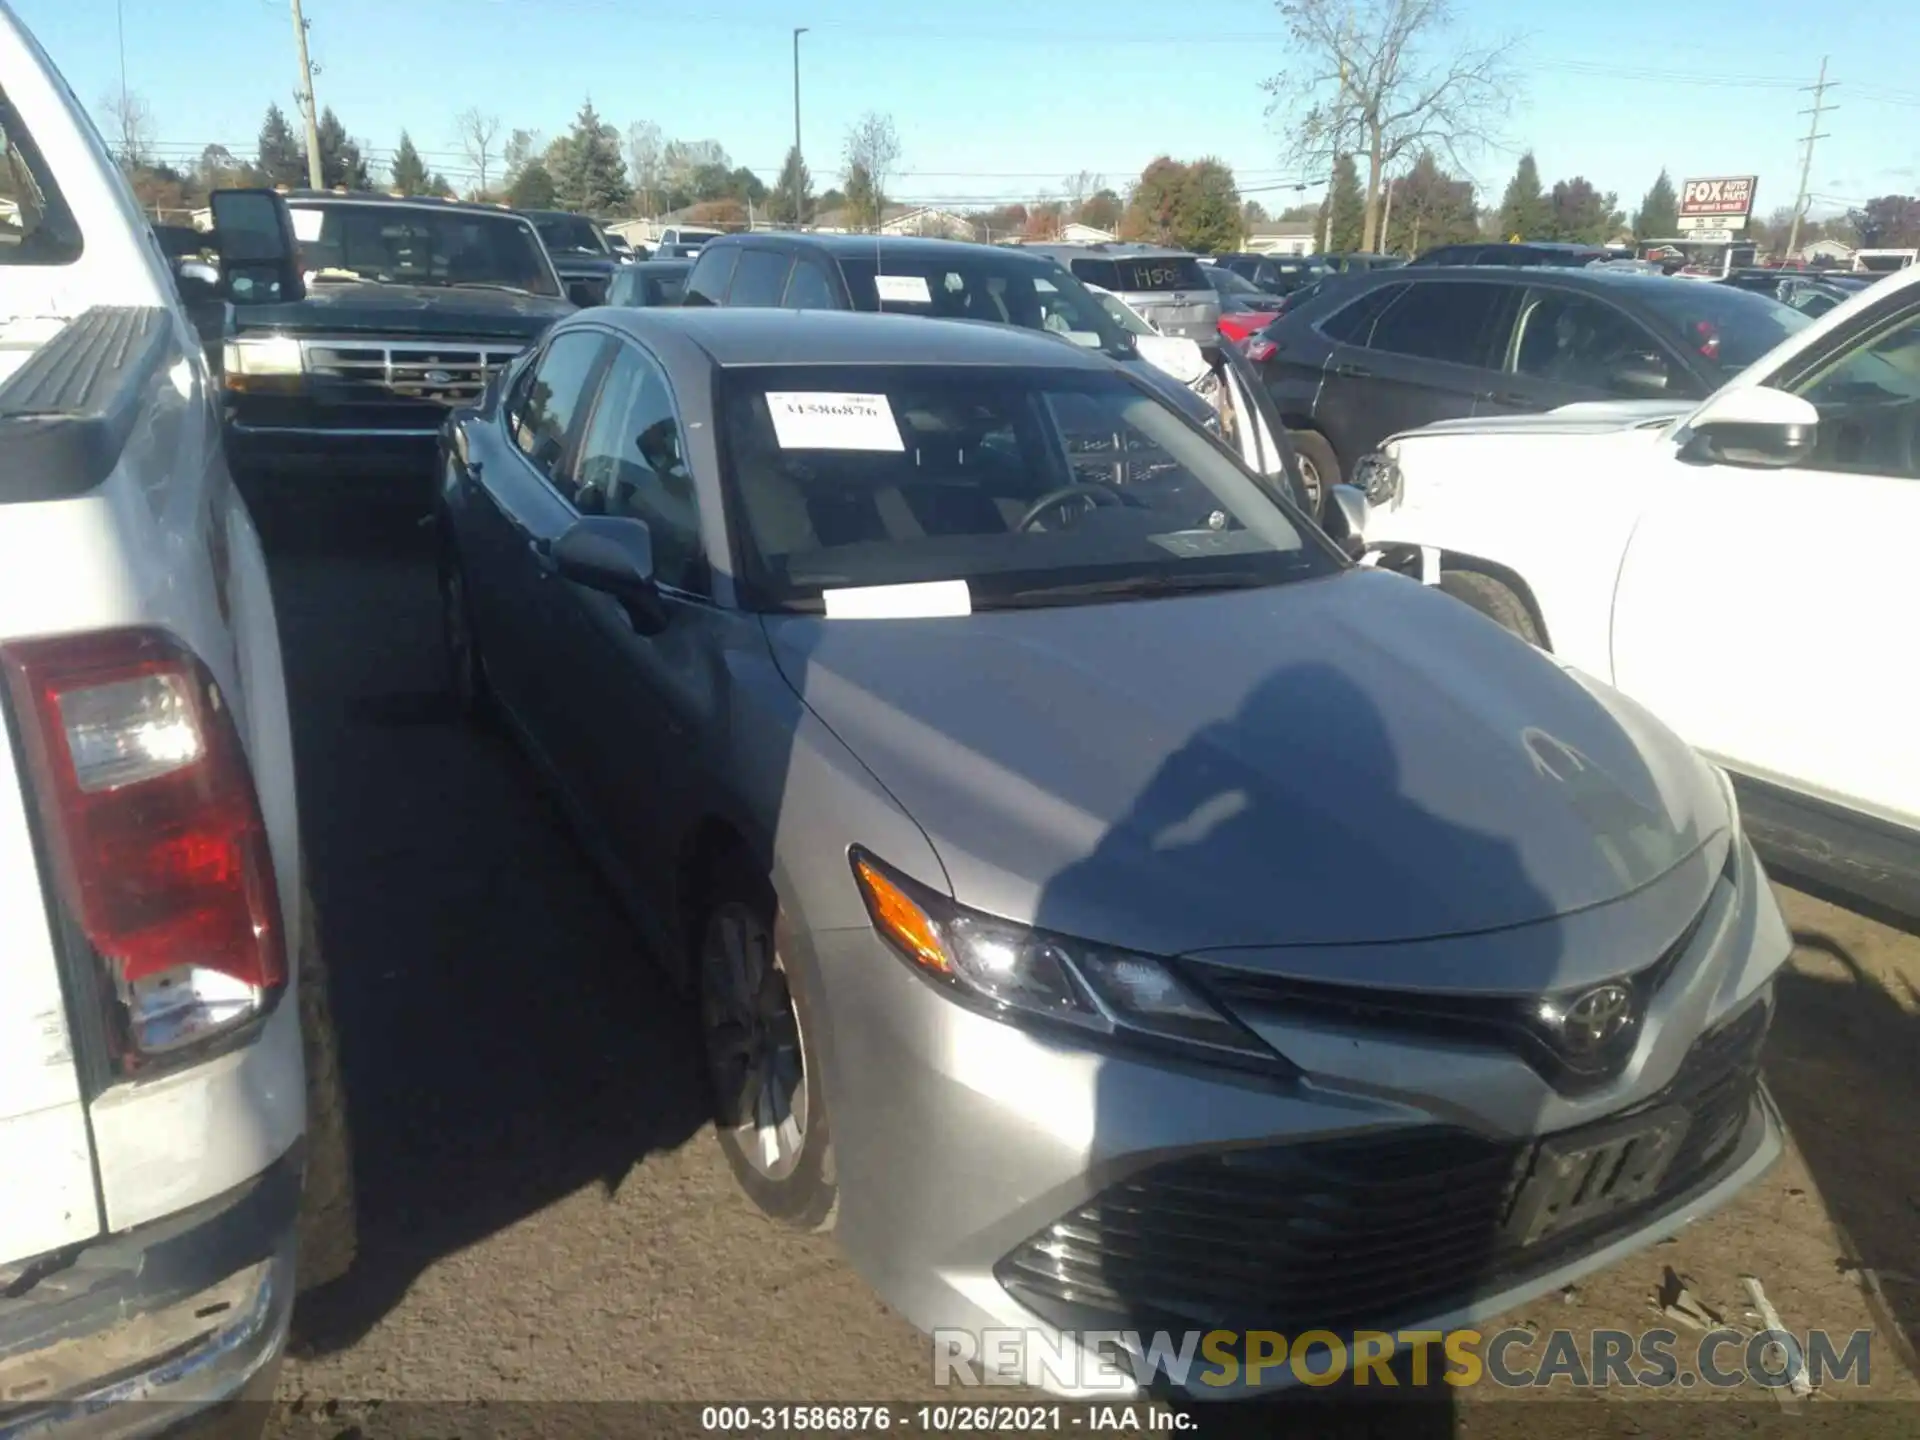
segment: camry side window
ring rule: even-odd
[[[646,522],[651,536],[655,577],[661,585],[684,592],[706,595],[709,587],[695,484],[668,383],[658,363],[636,346],[623,343],[615,357],[580,449],[575,505],[582,513],[632,517]]]
[[[1815,452],[1802,468],[1920,479],[1920,358],[1920,305],[1911,305],[1864,334],[1789,388],[1816,406],[1820,416]]]
[[[1513,369],[1517,374],[1629,398],[1656,398],[1697,392],[1690,376],[1669,360],[1662,348],[1641,325],[1622,312],[1589,297],[1566,292],[1542,291],[1531,296],[1521,321]]]
[[[791,261],[786,253],[755,248],[743,248],[726,301],[728,305],[761,308],[779,306],[785,288]]]
[[[784,308],[818,310],[839,308],[832,285],[824,268],[810,257],[796,257],[793,269],[786,286],[783,302]]]
[[[606,339],[592,331],[575,331],[556,337],[533,364],[523,404],[508,417],[514,441],[530,462],[557,484],[565,483],[561,473],[570,434]]]
[[[688,277],[682,302],[686,306],[717,306],[724,303],[740,251],[735,245],[704,249]]]

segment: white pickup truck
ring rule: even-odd
[[[0,1435],[138,1435],[270,1390],[289,1323],[298,1246],[308,1243],[306,1278],[329,1279],[352,1257],[352,1206],[339,1095],[310,901],[304,888],[286,688],[266,565],[254,527],[229,478],[208,362],[161,248],[97,131],[36,42],[0,0],[0,592]],[[286,208],[271,192],[228,192],[213,199],[232,269],[276,270],[298,284]]]
[[[1369,489],[1363,537],[1398,568],[1421,574],[1537,644],[1637,699],[1734,775],[1748,828],[1770,862],[1911,914],[1920,914],[1920,747],[1914,743],[1914,629],[1920,610],[1920,272],[1920,268],[1881,280],[1784,342],[1705,401],[1577,405],[1543,415],[1446,422],[1396,436],[1356,466],[1355,480]]]

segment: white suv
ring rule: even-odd
[[[352,1254],[352,1215],[341,1112],[301,852],[286,690],[262,547],[228,474],[207,361],[158,242],[98,133],[35,41],[0,3],[0,404],[0,1432],[134,1434],[270,1385],[288,1327],[298,1235],[305,1226],[314,1280],[338,1274]],[[215,209],[260,229],[234,262],[295,272],[286,208],[269,192],[228,192]],[[184,1408],[112,1404],[140,1399],[184,1402]]]
[[[1749,830],[1775,863],[1910,913],[1920,913],[1920,748],[1914,744],[1914,628],[1920,611],[1920,269],[1881,281],[1787,340],[1703,403],[1583,404],[1540,416],[1448,422],[1394,437],[1355,471],[1373,503],[1363,522],[1368,542],[1412,548],[1407,565],[1534,642],[1635,697],[1737,777]]]

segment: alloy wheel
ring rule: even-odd
[[[709,1065],[722,1126],[732,1130],[744,1159],[767,1180],[782,1180],[793,1173],[805,1150],[808,1133],[807,1077],[800,1025],[784,966],[767,923],[744,903],[728,902],[710,917],[703,945],[703,1007]]]

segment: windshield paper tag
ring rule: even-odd
[[[826,617],[836,619],[905,619],[967,616],[971,614],[970,588],[965,580],[954,580],[827,590],[822,593]]]
[[[767,404],[781,449],[904,452],[905,446],[886,394],[827,392],[767,392]]]
[[[931,305],[932,299],[928,282],[924,277],[916,275],[882,275],[875,275],[875,283],[878,299],[882,302],[892,302],[925,305]]]
[[[319,240],[324,226],[325,212],[317,209],[302,209],[296,208],[289,211],[296,240],[303,243],[313,243]]]

